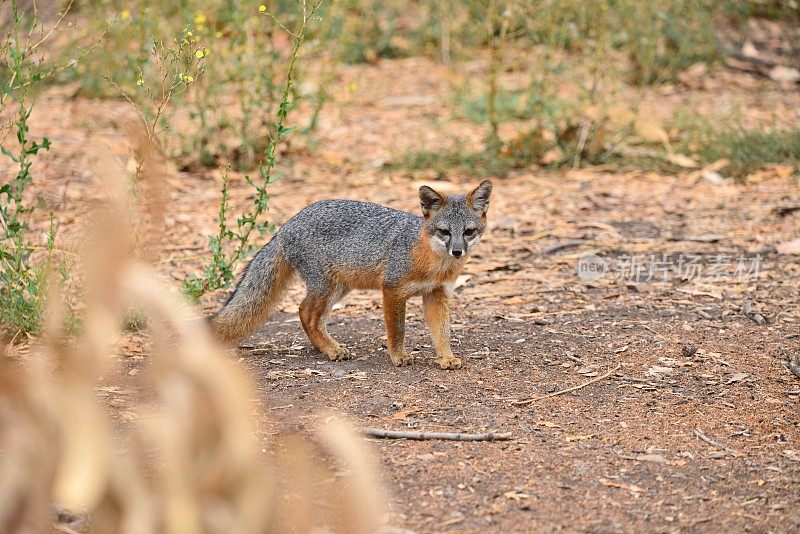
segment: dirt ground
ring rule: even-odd
[[[370,440],[389,496],[389,522],[397,532],[621,531],[790,532],[800,530],[800,380],[787,370],[786,360],[800,351],[800,266],[795,255],[778,254],[774,246],[800,237],[800,193],[791,169],[772,165],[742,184],[709,182],[698,170],[668,176],[616,167],[553,171],[527,169],[495,181],[488,233],[460,279],[454,310],[454,351],[465,360],[464,370],[442,371],[436,366],[418,301],[409,305],[408,345],[418,358],[413,367],[394,369],[388,360],[378,294],[354,292],[333,314],[329,331],[355,354],[356,360],[331,363],[310,348],[295,313],[303,288],[294,289],[280,311],[238,350],[240,359],[254,372],[264,408],[264,439],[284,425],[318,421],[325,413],[342,412],[358,427],[457,432],[511,431],[514,439],[504,442]],[[425,172],[386,168],[386,163],[410,150],[446,148],[454,135],[468,142],[483,138],[483,128],[454,119],[446,104],[452,96],[452,71],[422,58],[341,68],[334,102],[325,109],[313,147],[294,139],[284,156],[284,176],[271,189],[271,217],[278,225],[312,200],[335,197],[363,199],[417,212],[417,187],[436,178]],[[91,172],[98,150],[110,149],[125,159],[128,150],[118,126],[131,113],[124,102],[80,100],[56,89],[40,100],[31,134],[51,136],[54,149],[39,160],[38,190],[63,222],[58,245],[74,251],[102,178]],[[217,173],[173,173],[167,178],[172,202],[158,268],[172,286],[200,266],[208,234],[214,231],[219,182]],[[782,109],[788,125],[800,122],[798,91],[720,68],[707,76],[727,81],[646,98],[662,115],[682,104],[741,106],[756,119]],[[591,282],[575,273],[580,256],[596,252],[610,265],[621,267],[629,257],[668,259],[674,268],[680,258],[703,254],[704,274],[683,281],[677,273],[609,273]],[[146,333],[131,333],[124,343],[123,370],[147,367]],[[448,192],[474,186],[480,177],[449,176],[433,185]],[[251,194],[240,175],[232,179],[232,204],[243,207]],[[742,254],[750,271],[758,254],[758,277],[733,273]],[[712,259],[725,255],[725,273],[710,274]],[[594,379],[593,383],[570,392],[537,399]]]

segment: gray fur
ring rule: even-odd
[[[419,194],[423,215],[428,216],[430,212],[440,208],[446,202],[446,198],[441,195],[430,187],[424,185],[420,187]]]
[[[492,183],[488,180],[481,183],[475,190],[470,193],[471,204],[472,208],[482,214],[485,214],[488,208],[490,196],[492,191]]]
[[[263,247],[259,251],[248,264],[242,274],[239,283],[226,301],[224,307],[229,306],[239,293],[237,305],[256,308],[260,305],[256,302],[266,294],[275,275],[276,262],[278,254],[278,244],[273,238]],[[258,273],[258,275],[248,276],[248,273]],[[242,295],[248,295],[247,303]]]
[[[419,241],[423,227],[428,234],[433,250],[444,258],[447,254],[458,257],[466,254],[479,240],[484,230],[485,213],[492,184],[485,182],[469,195],[440,195],[426,186],[420,189],[420,200],[427,219],[377,204],[350,200],[324,200],[309,205],[290,219],[257,254],[245,270],[234,292],[211,322],[224,338],[231,340],[242,337],[257,327],[275,305],[291,276],[298,274],[306,284],[309,295],[327,295],[328,308],[349,291],[348,287],[333,287],[331,273],[335,270],[344,271],[375,270],[383,273],[382,286],[390,288],[395,287],[412,268],[412,250]]]
[[[408,213],[371,203],[350,200],[326,200],[313,203],[299,212],[286,223],[274,237],[288,263],[295,268],[308,287],[310,293],[326,291],[327,273],[332,269],[352,270],[365,269],[381,266],[385,268],[384,285],[393,286],[411,269],[411,250],[418,240],[423,219]]]
[[[235,290],[230,296],[221,310],[211,319],[211,323],[223,341],[232,341],[238,339],[249,333],[260,324],[281,297],[283,292],[280,288],[285,287],[294,275],[290,267],[280,258],[278,242],[273,239],[257,253],[245,270]]]

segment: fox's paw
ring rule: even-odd
[[[409,353],[404,350],[393,354],[390,352],[390,358],[393,364],[398,367],[411,365],[413,362],[413,356]]]
[[[460,369],[462,366],[462,360],[454,356],[450,355],[442,358],[438,361],[441,369]]]
[[[350,359],[352,356],[348,350],[344,347],[337,343],[328,347],[327,347],[322,351],[328,359],[332,361],[345,360]]]

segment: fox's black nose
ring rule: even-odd
[[[463,255],[463,251],[454,249],[453,251],[452,249],[452,255],[457,258],[462,256]]]

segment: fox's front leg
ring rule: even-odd
[[[432,336],[440,367],[444,369],[457,369],[462,367],[462,361],[453,354],[450,342],[450,324],[449,295],[443,287],[438,287],[430,293],[423,295],[423,302],[424,315]]]
[[[391,288],[383,288],[383,294],[384,314],[387,336],[387,343],[390,359],[395,366],[411,365],[413,359],[411,355],[406,351],[404,343],[405,327],[405,310],[407,298]]]

